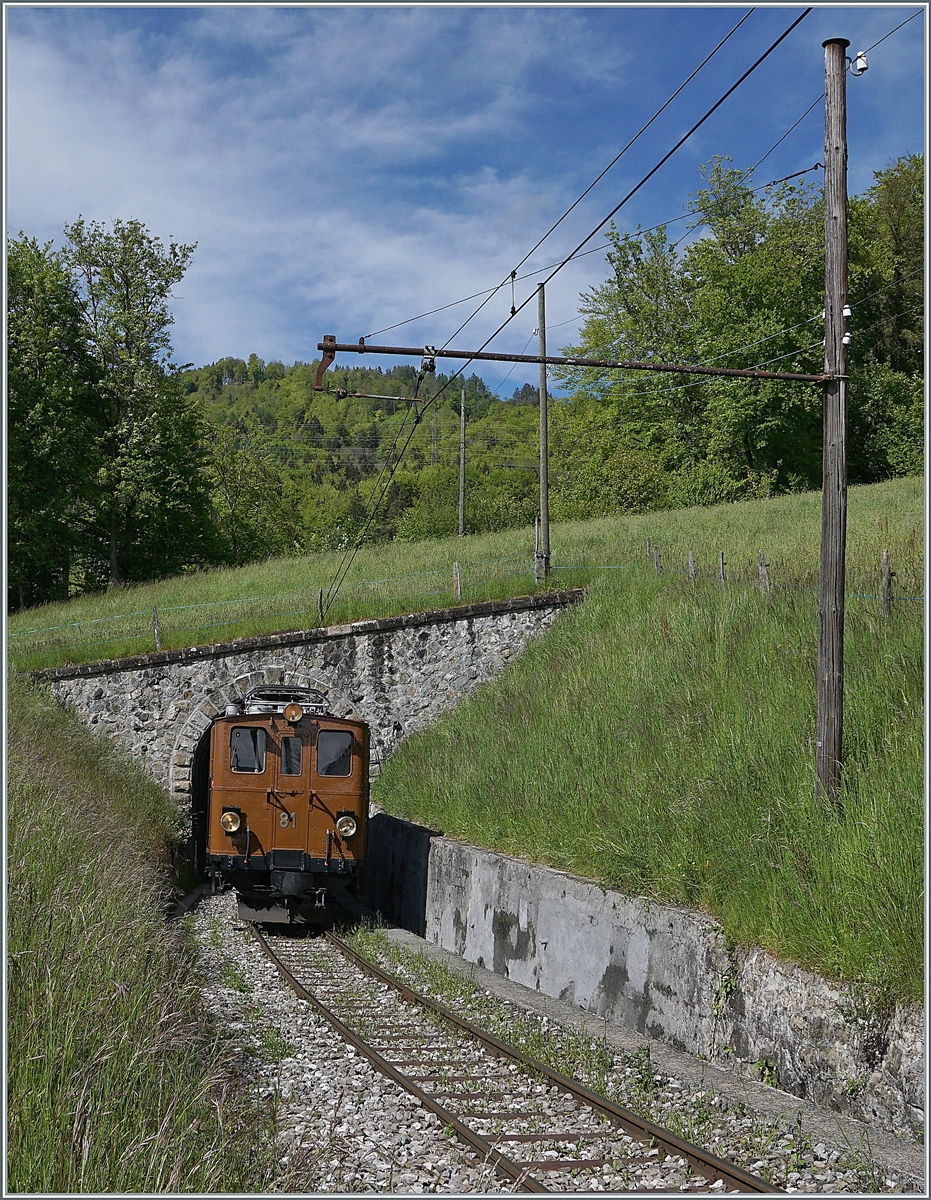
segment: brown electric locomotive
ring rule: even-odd
[[[329,917],[340,894],[355,889],[366,850],[368,816],[368,728],[364,723],[328,715],[324,695],[311,691],[269,687],[252,692],[241,705],[230,705],[211,729],[205,870],[216,886],[232,886],[238,892],[240,916],[254,922],[313,923]]]

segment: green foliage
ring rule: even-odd
[[[94,739],[55,703],[15,676],[9,691],[7,1074],[8,1179],[12,1191],[37,1194],[196,1193],[263,1191],[273,1162],[271,1113],[252,1097],[202,1011],[194,955],[180,928],[166,925],[163,910],[169,894],[159,862],[169,851],[177,819],[164,794],[144,775]]]
[[[529,524],[537,510],[538,394],[527,382],[503,402],[477,377],[427,376],[418,383],[415,367],[371,368],[340,360],[327,372],[324,391],[314,391],[315,364],[266,362],[255,353],[180,372],[171,364],[169,298],[189,263],[195,246],[160,242],[136,219],[104,225],[79,219],[67,228],[68,245],[60,254],[21,237],[10,244],[11,557],[9,604],[14,607],[211,564],[240,565],[280,555],[342,550],[357,544],[448,536],[458,528],[459,392],[464,386],[467,415],[466,530],[484,534]],[[566,351],[601,358],[776,368],[809,374],[822,370],[823,206],[820,190],[801,182],[754,189],[751,175],[715,158],[702,172],[688,244],[670,243],[666,230],[609,233],[608,280],[581,296],[581,342]],[[797,382],[568,368],[553,374],[573,394],[550,405],[550,495],[554,520],[715,504],[819,487],[821,475],[821,388]],[[850,483],[874,482],[920,471],[923,463],[922,363],[923,159],[916,154],[876,172],[874,186],[850,202],[850,301],[853,306],[849,438]]]
[[[71,270],[80,301],[88,344],[98,366],[98,381],[94,391],[99,418],[97,481],[99,485],[98,537],[106,544],[110,584],[164,574],[192,561],[203,561],[208,525],[208,499],[199,413],[185,399],[170,359],[171,289],[182,279],[196,246],[170,242],[167,248],[138,221],[114,219],[111,230],[80,218],[64,230],[68,243],[62,257]]]
[[[632,513],[646,511],[660,506],[667,493],[669,478],[656,451],[635,436],[614,409],[578,399],[570,404],[554,410],[552,440],[561,465],[554,475],[550,506],[552,519],[583,519],[606,515],[618,510]]]
[[[808,185],[784,183],[755,193],[750,175],[715,160],[703,170],[705,185],[693,199],[694,227],[705,231],[680,252],[668,242],[665,229],[623,235],[611,230],[608,258],[613,277],[583,295],[581,343],[564,352],[591,357],[748,367],[772,361],[773,369],[813,374],[822,369],[820,310],[823,306],[823,205],[820,193]],[[610,463],[612,452],[628,457],[634,444],[666,473],[667,487],[655,489],[650,506],[709,503],[818,486],[821,470],[821,391],[807,384],[566,368],[555,374],[575,392],[576,402],[597,402],[609,415],[596,454]],[[920,395],[922,304],[923,159],[913,155],[876,174],[876,185],[851,203],[850,302],[854,306],[849,440],[851,482],[870,482],[921,469],[922,438],[916,398]],[[623,477],[634,482],[634,496],[605,481],[599,505],[614,496],[614,508],[636,511],[649,496],[650,468],[634,460]]]
[[[96,497],[93,465],[98,427],[92,392],[97,373],[90,353],[74,283],[59,254],[22,234],[8,243],[8,497],[9,599],[17,607],[67,597],[72,560],[78,554]]]
[[[691,584],[676,571],[658,577],[647,569],[612,573],[593,586],[586,604],[567,613],[506,672],[433,727],[410,736],[386,764],[373,793],[381,807],[462,839],[585,875],[627,892],[706,911],[721,919],[728,935],[847,982],[890,989],[896,999],[918,1002],[923,992],[922,623],[920,613],[904,609],[884,623],[874,601],[850,602],[847,615],[845,799],[841,817],[816,798],[814,784],[816,594],[783,590],[768,596],[734,582],[724,589],[710,579]]]
[[[466,527],[474,533],[509,528],[532,520],[536,507],[536,390],[525,385],[508,401],[499,401],[476,375],[447,389],[422,419],[410,401],[416,377],[412,368],[335,367],[326,378],[327,391],[314,392],[315,369],[302,363],[273,370],[253,354],[247,363],[233,358],[184,374],[184,387],[206,417],[210,444],[220,454],[211,471],[223,562],[243,563],[280,553],[340,549],[357,541],[416,540],[455,533],[458,524],[459,392],[465,387],[468,419]],[[417,396],[424,404],[437,395],[449,378],[441,374],[423,379]],[[382,470],[411,435],[410,445],[390,484]]]
[[[856,336],[853,344],[855,361],[862,364],[873,360],[909,377],[922,371],[923,341],[924,183],[924,156],[911,154],[873,175],[876,181],[863,197],[854,197],[850,206],[851,295],[854,300],[864,297],[858,307],[857,326],[870,336],[864,340]]]
[[[58,253],[22,235],[10,242],[10,422],[11,563],[9,603],[20,606],[128,580],[145,580],[216,559],[201,415],[187,397],[170,360],[170,290],[181,278],[195,248],[171,242],[167,249],[137,221],[113,221],[112,230],[80,218],[66,229],[67,247]]]

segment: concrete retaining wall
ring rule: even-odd
[[[700,914],[623,895],[575,876],[459,843],[381,813],[373,819],[370,848],[375,865],[368,882],[370,902],[390,921],[499,974],[743,1074],[749,1074],[825,1106],[883,1126],[918,1131],[924,1122],[924,1019],[921,1010],[897,1009],[888,1022],[877,1021],[842,988],[758,949],[747,951],[728,946],[718,923]]]

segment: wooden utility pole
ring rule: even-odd
[[[540,485],[540,512],[539,543],[535,553],[535,579],[539,582],[550,574],[549,512],[548,507],[548,408],[546,362],[541,361],[539,367],[539,419],[540,463],[539,471]],[[538,333],[539,355],[542,360],[546,357],[545,295],[544,283],[538,285]]]
[[[459,537],[464,537],[465,517],[465,442],[466,422],[465,389],[462,387],[460,395],[460,443],[459,466],[459,498],[458,533]]]
[[[819,591],[816,752],[817,791],[839,809],[842,764],[843,706],[843,655],[847,487],[846,440],[847,408],[847,250],[846,50],[850,41],[835,37],[822,43],[825,53],[825,373],[834,377],[824,384],[822,526]]]

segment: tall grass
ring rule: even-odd
[[[318,625],[319,592],[328,589],[344,557],[330,553],[274,560],[236,569],[203,571],[132,588],[123,588],[14,614],[9,621],[9,653],[15,666],[29,669],[149,652],[155,648],[150,611],[157,605],[163,649],[175,648]],[[646,539],[658,545],[666,571],[684,573],[690,549],[700,573],[714,575],[720,551],[725,551],[728,577],[752,579],[763,549],[774,585],[815,587],[820,533],[820,492],[707,508],[554,523],[551,533],[553,572],[545,586],[552,589],[587,584],[602,574],[646,563]],[[459,563],[463,602],[533,593],[533,530],[524,529],[480,536],[363,546],[352,561],[345,582],[325,616],[328,625],[456,604],[453,563]],[[890,549],[900,596],[921,596],[923,583],[922,482],[912,478],[851,489],[849,511],[849,589],[856,593],[878,593],[882,549]]]
[[[375,787],[375,799],[388,810],[482,845],[580,873],[626,891],[703,910],[721,919],[726,933],[738,942],[758,944],[831,977],[862,984],[876,1005],[921,998],[923,961],[922,632],[920,611],[899,610],[886,622],[874,600],[852,600],[847,618],[846,761],[843,813],[817,800],[813,787],[817,597],[803,591],[764,595],[752,588],[619,571],[593,585],[587,604],[567,613],[504,674],[435,726],[412,737],[390,758]]]
[[[8,885],[8,1181],[11,1192],[50,1194],[257,1191],[266,1179],[271,1118],[237,1081],[225,1052],[202,1018],[191,950],[164,921],[166,893],[157,865],[173,833],[174,816],[164,795],[145,777],[92,738],[51,701],[14,676],[9,693]]]

